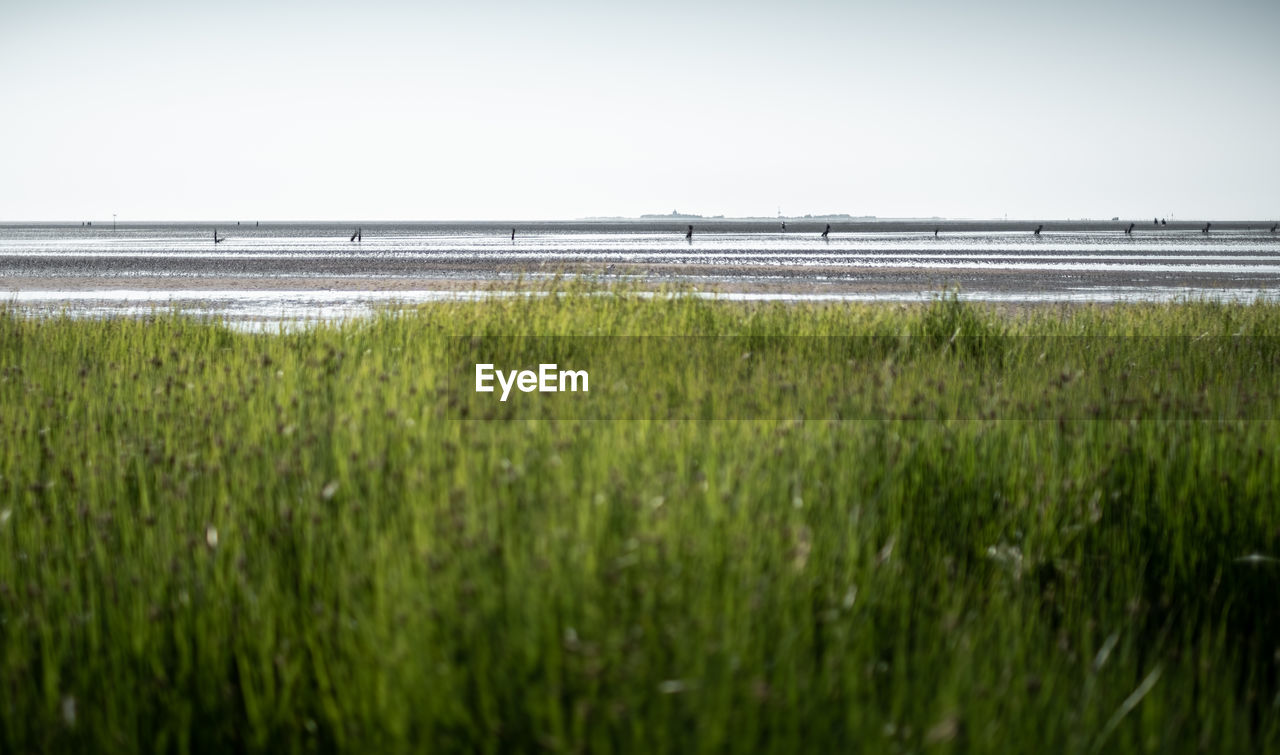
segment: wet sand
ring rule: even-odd
[[[415,273],[320,275],[254,273],[182,275],[7,275],[0,278],[0,292],[41,291],[163,291],[336,291],[353,292],[518,290],[544,287],[557,277],[578,278],[600,285],[623,283],[649,288],[666,286],[696,288],[704,291],[851,294],[921,293],[955,288],[999,294],[1068,292],[1099,288],[1118,289],[1169,288],[1238,290],[1270,288],[1276,283],[1272,276],[1209,275],[1186,272],[1118,271],[1057,272],[1050,274],[1038,271],[812,265],[796,269],[742,265],[692,265],[658,264],[636,265],[501,263],[458,262],[440,270],[419,270]]]
[[[1206,220],[1136,225],[1132,235],[1123,234],[1127,221],[1044,221],[1043,237],[1031,234],[1040,221],[854,221],[833,219],[830,244],[818,241],[826,218],[788,219],[785,234],[773,220],[658,219],[545,223],[365,223],[363,244],[348,243],[351,224],[270,224],[242,228],[222,223],[227,241],[215,248],[205,224],[122,224],[119,229],[49,224],[0,225],[0,298],[52,300],[62,291],[70,301],[100,291],[103,299],[163,301],[166,295],[189,301],[208,291],[211,298],[286,298],[291,291],[312,302],[331,292],[330,301],[350,301],[360,295],[385,302],[401,291],[408,301],[430,295],[545,290],[575,278],[597,286],[621,285],[646,292],[667,288],[745,296],[918,300],[945,290],[988,301],[1104,301],[1214,297],[1242,300],[1280,294],[1280,238],[1265,221],[1214,222],[1212,235],[1199,233]],[[696,227],[694,243],[683,242],[686,223]],[[518,240],[507,240],[514,224]]]

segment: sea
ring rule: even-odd
[[[1112,221],[909,221],[847,222],[810,218],[734,220],[674,217],[635,221],[392,223],[383,222],[287,223],[257,221],[186,223],[53,223],[0,225],[0,306],[34,315],[139,316],[170,308],[231,321],[268,323],[335,320],[366,315],[380,308],[443,299],[477,299],[545,292],[579,277],[649,295],[691,295],[730,300],[914,302],[952,293],[966,300],[1026,304],[1189,300],[1248,301],[1280,299],[1280,235],[1268,221],[1219,223],[1205,221],[1129,223]]]

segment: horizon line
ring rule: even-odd
[[[0,226],[33,225],[67,225],[81,227],[91,222],[95,227],[116,224],[151,224],[222,225],[230,227],[251,227],[255,224],[432,224],[456,223],[535,224],[613,222],[653,223],[668,220],[675,222],[689,221],[722,222],[833,221],[856,224],[899,223],[907,222],[922,223],[1122,223],[1133,222],[1141,224],[1147,220],[1156,220],[1159,216],[1114,216],[1110,218],[1068,217],[972,217],[908,216],[884,217],[868,215],[854,216],[842,213],[825,214],[766,216],[693,215],[609,216],[588,216],[572,218],[415,218],[343,218],[329,219],[307,218],[283,218],[243,220],[227,219],[146,219],[94,218],[82,220],[54,219],[0,219]],[[1232,217],[1210,216],[1174,218],[1167,216],[1160,218],[1171,223],[1273,223],[1280,217],[1280,212],[1274,217]]]

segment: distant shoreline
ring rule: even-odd
[[[780,232],[782,222],[786,221],[788,233],[821,232],[829,222],[833,233],[931,233],[936,229],[941,233],[1030,232],[1043,223],[1043,233],[1122,231],[1133,222],[1135,235],[1157,232],[1198,232],[1209,222],[1215,231],[1266,233],[1279,219],[1218,220],[1213,218],[1168,220],[1166,225],[1155,225],[1152,217],[1106,220],[1020,219],[1016,220],[844,219],[814,216],[793,218],[601,218],[566,220],[282,220],[240,220],[192,220],[188,221],[118,220],[116,230],[138,227],[185,227],[218,228],[228,234],[248,234],[293,226],[352,230],[360,226],[368,236],[381,229],[396,228],[490,230],[495,233],[545,230],[608,232],[612,227],[630,232],[682,230],[690,224],[701,232]],[[99,233],[113,231],[110,219],[83,226],[81,221],[0,221],[0,240],[4,231],[28,228],[69,228]]]

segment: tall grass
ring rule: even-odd
[[[1184,303],[1002,313],[946,299],[926,307],[753,305],[577,291],[564,295],[428,305],[360,321],[263,336],[165,312],[146,319],[32,319],[0,312],[0,751],[465,751],[470,752],[1259,751],[1280,746],[1280,427],[1273,417],[1280,307]],[[707,381],[699,399],[779,401],[774,419],[749,421],[455,420],[458,395],[449,373],[456,335],[595,336],[896,337],[892,350],[807,376],[812,396],[886,397],[891,410],[875,419],[796,419],[797,400],[756,373],[726,369]],[[1074,401],[1127,402],[1123,419],[1082,419]],[[1172,334],[1247,346],[1167,352]],[[656,364],[658,382],[687,367],[670,361]],[[983,418],[954,408],[1001,406]]]

